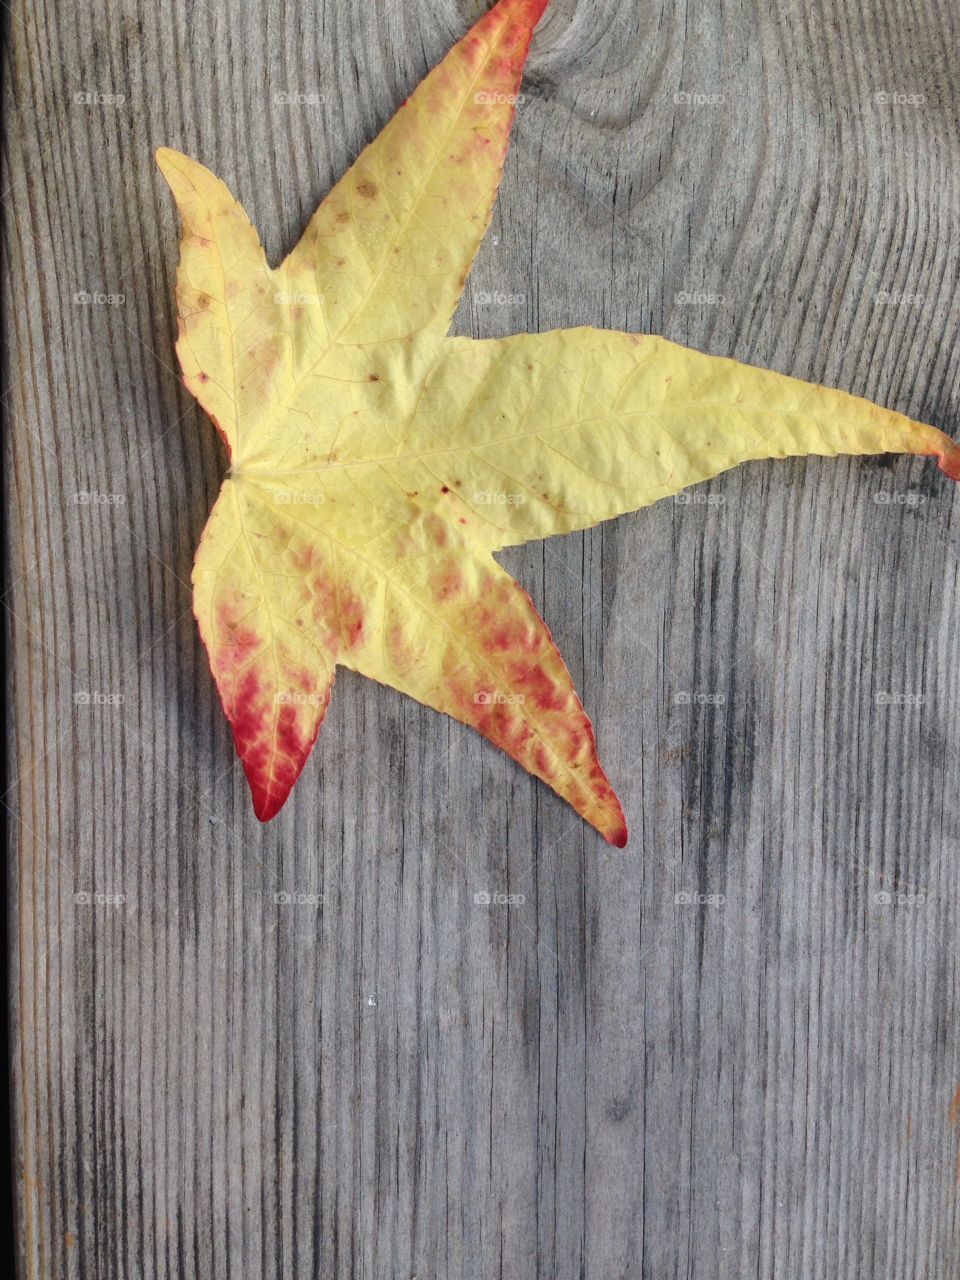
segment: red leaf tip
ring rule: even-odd
[[[960,444],[951,441],[949,446],[939,455],[938,466],[949,478],[960,483]]]
[[[283,806],[287,798],[287,794],[282,794],[274,790],[261,790],[251,785],[251,790],[255,815],[260,822],[265,824],[274,818]]]
[[[499,12],[502,17],[507,15],[518,18],[532,29],[536,26],[551,0],[500,0],[488,12],[488,17]]]
[[[629,832],[625,822],[620,828],[604,835],[608,842],[615,847],[621,849],[625,847],[628,842],[629,836]]]
[[[585,814],[586,821],[595,827],[598,831],[609,844],[619,849],[624,848],[628,842],[629,833],[623,808],[615,792],[610,787],[608,795],[608,802],[604,816],[599,820],[594,820],[589,813]]]

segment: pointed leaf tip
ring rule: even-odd
[[[960,482],[960,444],[949,439],[947,446],[939,457],[938,466],[948,477],[955,481]]]
[[[173,187],[177,175],[187,166],[192,166],[198,164],[187,156],[173,148],[163,145],[156,148],[154,152],[154,158],[158,168],[168,183]]]
[[[285,802],[285,798],[281,799],[269,793],[262,793],[252,790],[254,812],[257,819],[264,824],[272,820],[279,812]]]
[[[432,331],[446,335],[490,217],[503,170],[523,72],[534,30],[549,0],[500,0],[481,17],[414,90],[398,112],[325,198],[284,266],[288,293],[307,294],[317,291],[321,279],[325,322],[345,344],[360,346]]]
[[[627,845],[629,837],[629,832],[625,822],[621,827],[607,835],[605,837],[610,844],[615,847],[621,849]]]
[[[535,26],[542,16],[551,0],[500,0],[500,5],[506,10],[512,9],[532,26]]]
[[[581,810],[584,820],[590,825],[612,846],[621,849],[628,844],[629,832],[621,801],[601,769],[603,799],[600,805]]]
[[[521,58],[521,66],[525,59],[533,33],[551,0],[499,0],[476,25],[474,30],[481,29],[488,24],[502,23],[504,19],[518,21],[530,30],[526,39]]]

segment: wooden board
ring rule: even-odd
[[[960,1063],[957,869],[960,864],[960,500],[929,462],[879,459],[752,464],[691,494],[604,527],[502,556],[543,608],[598,728],[602,757],[624,800],[634,835],[625,853],[611,851],[558,800],[467,729],[346,673],[292,804],[272,826],[257,824],[190,612],[190,559],[225,466],[213,429],[177,381],[173,348],[177,216],[151,155],[164,142],[208,162],[246,202],[275,260],[293,244],[317,201],[423,74],[484,8],[480,0],[15,2],[10,13],[4,185],[10,686],[14,1103],[22,1277],[374,1278],[939,1280],[960,1276]],[[960,435],[960,14],[953,0],[624,2],[555,0],[535,40],[500,200],[456,324],[475,336],[586,323],[648,331],[862,393]],[[477,904],[481,893],[523,895],[509,907]]]

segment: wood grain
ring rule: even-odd
[[[14,1107],[22,1277],[378,1278],[942,1280],[960,1276],[960,901],[960,501],[930,464],[899,459],[755,464],[613,525],[504,555],[550,623],[599,731],[602,757],[624,800],[634,837],[624,854],[611,851],[552,795],[465,728],[344,672],[314,757],[281,819],[264,829],[256,822],[189,610],[191,555],[225,466],[213,429],[177,382],[173,350],[177,219],[151,153],[169,143],[209,163],[245,201],[274,259],[291,246],[323,193],[484,5],[478,0],[226,0],[16,1],[7,15],[4,214],[10,686]],[[960,14],[953,0],[788,0],[554,1],[536,37],[499,204],[456,324],[476,336],[590,323],[648,331],[862,393],[960,435]],[[511,907],[477,906],[481,891],[524,895]]]

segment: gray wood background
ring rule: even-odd
[[[291,247],[321,196],[422,75],[485,8],[481,0],[109,0],[13,0],[8,10],[4,215],[10,684],[14,1123],[22,1277],[324,1278],[938,1280],[960,1276],[960,900],[960,496],[930,462],[881,459],[752,464],[692,493],[604,527],[503,556],[547,616],[597,726],[603,759],[624,800],[633,834],[626,852],[612,851],[541,785],[462,726],[343,672],[316,753],[279,821],[257,824],[189,609],[191,555],[225,467],[214,430],[177,381],[173,347],[178,218],[151,156],[160,142],[186,150],[222,174],[248,206],[274,259]],[[960,14],[954,0],[628,0],[554,0],[534,43],[503,190],[456,325],[475,336],[586,323],[648,331],[850,389],[960,434]],[[513,906],[477,906],[482,891],[523,895]]]

